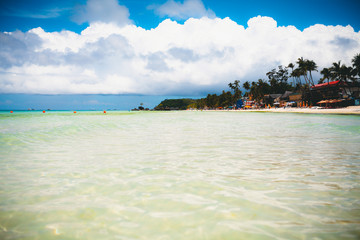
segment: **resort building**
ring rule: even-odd
[[[289,101],[292,105],[293,106],[300,106],[302,102],[302,95],[303,94],[299,93],[294,92],[296,93],[291,93],[289,96]]]
[[[360,84],[355,82],[347,82],[338,80],[334,81],[315,85],[311,87],[311,97],[313,102],[321,106],[333,108],[334,107],[345,107],[351,105],[359,104],[360,94]]]
[[[291,106],[295,105],[296,107],[296,103],[297,101],[301,102],[302,96],[301,94],[290,92],[292,91],[287,91],[283,94],[268,94],[264,96],[264,101],[265,105],[269,105],[278,107]],[[287,103],[291,102],[292,104],[290,105]]]

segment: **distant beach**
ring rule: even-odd
[[[360,106],[348,106],[350,107],[342,108],[327,109],[323,108],[280,108],[260,109],[240,110],[241,111],[250,112],[248,111],[257,112],[281,112],[300,113],[321,114],[353,114],[360,115]]]
[[[298,108],[294,107],[280,108],[265,108],[257,109],[237,110],[205,110],[208,111],[230,111],[251,112],[268,112],[289,113],[298,113],[319,114],[345,114],[356,115],[360,115],[360,106],[348,106],[350,107],[342,108],[327,109],[325,108]]]

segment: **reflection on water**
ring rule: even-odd
[[[45,114],[24,112],[15,114],[0,113],[0,239],[237,239],[358,239],[360,235],[360,118],[356,116],[223,112],[111,112],[106,115],[94,112],[80,112],[76,114],[61,112],[52,112]]]

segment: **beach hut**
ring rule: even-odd
[[[280,100],[280,96],[281,98],[282,94],[266,94],[268,95],[264,95],[264,103],[267,104],[273,105],[275,101],[276,102],[279,102]]]

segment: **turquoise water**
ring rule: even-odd
[[[75,114],[69,112],[30,112],[0,113],[0,239],[360,239],[360,116],[233,112],[179,112],[79,112]]]

